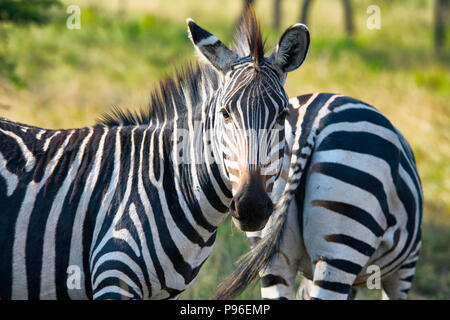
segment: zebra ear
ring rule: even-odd
[[[280,69],[284,73],[290,72],[300,67],[305,60],[309,49],[310,41],[309,29],[304,24],[298,23],[287,29],[281,37],[277,46],[269,57],[274,65]]]
[[[212,65],[218,70],[225,73],[230,69],[232,64],[238,59],[238,55],[229,49],[216,37],[196,24],[192,19],[188,18],[187,20],[189,37],[193,43],[196,50],[201,58]]]

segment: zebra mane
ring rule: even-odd
[[[158,85],[150,92],[150,101],[147,108],[136,111],[128,110],[124,110],[116,106],[110,111],[101,115],[96,123],[111,126],[142,125],[148,124],[153,120],[175,119],[175,114],[182,114],[186,112],[190,106],[200,105],[202,97],[200,93],[202,88],[206,87],[213,90],[217,89],[219,81],[219,76],[213,68],[208,65],[197,63],[188,63],[176,71],[174,76],[168,76],[164,79],[159,81]],[[241,20],[235,34],[235,39],[233,45],[233,49],[239,56],[244,57],[251,56],[255,62],[257,68],[262,62],[264,58],[265,42],[262,37],[261,28],[252,6],[248,6],[245,14]]]
[[[232,48],[238,55],[242,57],[251,56],[255,62],[256,65],[260,65],[264,59],[265,47],[266,40],[263,40],[262,36],[261,27],[255,13],[253,6],[247,6],[244,16],[242,17],[238,26],[235,33],[235,39]]]
[[[115,126],[140,125],[148,124],[153,120],[157,120],[161,122],[165,119],[174,119],[176,114],[185,114],[188,109],[192,106],[200,105],[202,101],[201,89],[206,86],[207,90],[215,90],[218,86],[218,75],[210,66],[197,63],[188,63],[179,69],[176,69],[174,76],[167,76],[163,79],[151,90],[148,107],[135,111],[127,109],[122,109],[116,106],[109,112],[105,113],[98,119],[97,123],[112,127]]]

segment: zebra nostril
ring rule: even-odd
[[[229,208],[234,212],[236,211],[235,204],[235,203],[234,199],[233,199],[230,204]]]

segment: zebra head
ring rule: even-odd
[[[304,62],[309,48],[309,32],[304,24],[295,24],[285,31],[276,47],[268,57],[264,57],[264,46],[259,25],[254,15],[253,10],[249,10],[238,30],[234,47],[230,50],[215,36],[200,27],[191,19],[187,20],[190,37],[200,58],[216,70],[221,80],[212,105],[215,114],[214,127],[214,142],[218,154],[222,156],[222,167],[231,184],[233,197],[229,206],[233,221],[238,228],[244,231],[257,231],[264,227],[273,210],[272,191],[274,182],[281,172],[284,152],[284,128],[285,118],[288,112],[288,97],[283,87],[287,73],[296,69]]]

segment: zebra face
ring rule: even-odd
[[[253,60],[237,66],[226,75],[222,91],[218,100],[216,120],[220,123],[221,133],[217,136],[222,138],[218,144],[223,156],[225,169],[232,185],[233,198],[230,204],[230,212],[235,223],[239,228],[246,231],[262,229],[273,211],[273,203],[270,197],[274,182],[281,171],[282,160],[284,153],[284,123],[288,110],[288,97],[284,90],[279,78],[269,61],[262,61],[256,70]]]
[[[236,226],[244,231],[255,231],[263,229],[273,210],[271,194],[274,183],[281,171],[284,152],[284,128],[285,118],[288,113],[288,97],[283,87],[287,72],[297,69],[305,60],[309,46],[309,31],[303,24],[296,24],[285,31],[277,46],[269,57],[265,57],[261,33],[253,11],[244,20],[237,35],[236,50],[230,50],[213,35],[201,28],[190,19],[187,20],[190,37],[200,57],[214,68],[220,75],[222,80],[215,97],[213,106],[215,115],[213,144],[218,152],[223,158],[221,162],[231,185],[233,197],[228,208]],[[242,40],[244,34],[246,39]]]

